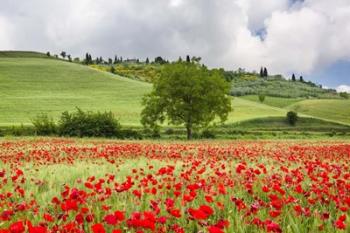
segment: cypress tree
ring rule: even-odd
[[[264,77],[264,71],[263,67],[261,67],[260,72],[260,77]]]
[[[264,69],[264,77],[268,77],[268,72],[266,66]]]
[[[292,77],[292,81],[295,82],[296,80],[295,74],[293,73]]]

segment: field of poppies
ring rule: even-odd
[[[181,142],[130,142],[54,139],[25,139],[21,140],[0,140],[0,233],[88,232],[99,233],[110,232],[114,233],[125,232],[208,232],[212,233],[231,232],[239,233],[248,232],[350,232],[350,143],[337,141],[330,142],[298,141],[235,141],[195,142],[191,143]]]

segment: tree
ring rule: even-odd
[[[112,65],[110,68],[110,72],[114,74],[115,74],[115,67]]]
[[[51,55],[49,51],[45,54],[49,57],[51,56]]]
[[[263,103],[265,100],[266,96],[263,94],[259,94],[259,96],[258,97],[260,102]]]
[[[303,76],[300,76],[299,80],[301,81],[299,82],[304,82]]]
[[[87,53],[86,52],[85,59],[84,63],[87,65],[92,64],[92,59],[91,54]]]
[[[63,51],[59,54],[61,55],[64,60],[66,56],[66,52],[64,51]]]
[[[190,56],[188,54],[186,57],[186,62],[189,62],[187,63],[191,62]]]
[[[147,56],[146,61],[146,62],[144,63],[149,64],[149,58]]]
[[[289,113],[288,111],[286,118],[287,116],[287,121],[290,125],[295,126],[295,125],[298,120],[298,116],[296,112],[292,111],[290,111]]]
[[[222,77],[222,73],[218,71],[210,71],[206,68],[194,63],[180,62],[167,64],[163,69],[159,78],[154,82],[153,91],[143,98],[143,102],[144,108],[141,114],[141,122],[145,127],[149,127],[155,131],[159,128],[158,123],[163,123],[166,119],[168,123],[176,125],[182,125],[186,128],[188,140],[192,138],[192,132],[194,127],[206,127],[218,116],[223,123],[227,118],[228,114],[231,110],[231,103],[230,99],[227,95],[230,89],[229,83]]]
[[[118,56],[116,55],[115,54],[114,62],[112,63],[117,64],[119,61]]]
[[[293,73],[292,77],[292,81],[295,82],[296,80],[295,74]]]
[[[261,67],[260,72],[260,77],[264,77],[264,71],[263,67]]]
[[[349,94],[346,92],[343,92],[339,93],[340,97],[344,98],[345,99],[349,99]]]
[[[165,64],[166,62],[161,56],[157,56],[159,57],[156,57],[154,62],[160,64]]]
[[[72,63],[72,59],[70,54],[68,55],[67,56],[67,57],[70,63],[71,61]]]
[[[264,69],[264,77],[268,77],[268,72],[266,66]]]

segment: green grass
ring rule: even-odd
[[[325,119],[341,123],[350,124],[350,100],[338,100],[323,99],[319,100],[306,100],[293,104],[287,108],[296,112],[323,119]]]
[[[264,102],[262,103],[274,107],[283,108],[298,102],[303,100],[305,99],[299,98],[286,98],[276,97],[266,96]],[[241,98],[252,101],[260,103],[258,95],[249,95],[245,96],[242,96]]]
[[[1,52],[0,57],[0,125],[25,124],[30,124],[32,118],[41,113],[47,113],[56,119],[64,111],[69,110],[73,110],[77,107],[87,110],[100,111],[107,111],[112,110],[120,120],[122,124],[131,125],[140,125],[139,120],[139,115],[142,108],[140,103],[143,95],[151,90],[151,84],[117,76],[106,72],[102,72],[85,66],[53,59],[29,58],[30,54],[34,56],[40,56],[37,54],[19,52]],[[249,119],[271,116],[281,116],[286,114],[285,110],[272,107],[239,98],[234,98],[233,103],[234,110],[229,116],[228,122],[236,122]]]
[[[294,127],[288,124],[285,117],[268,117],[266,118],[262,118],[250,120],[245,121],[234,124],[235,128],[241,128],[247,130],[252,130],[267,131],[265,130],[274,131],[302,131],[325,132],[330,132],[334,130],[341,131],[350,131],[350,126],[328,121],[323,120],[314,118],[302,117],[299,118],[297,123]]]
[[[151,90],[151,84],[114,75],[108,72],[102,72],[90,67],[55,59],[47,59],[46,54],[31,52],[13,52],[5,51],[0,53],[0,126],[6,126],[17,125],[22,123],[26,125],[31,124],[31,119],[41,113],[47,113],[57,120],[61,113],[66,110],[71,111],[78,107],[84,110],[99,111],[112,111],[123,125],[134,126],[140,126],[140,113],[142,109],[141,102],[142,96]],[[350,101],[340,100],[302,100],[298,98],[291,99],[272,97],[267,96],[264,103],[260,103],[256,96],[235,97],[232,102],[233,110],[229,115],[227,123],[235,123],[248,120],[271,117],[284,117],[289,109],[295,110],[301,114],[343,123],[350,123]]]
[[[53,59],[14,57],[5,56],[3,52],[0,56],[0,125],[25,124],[30,124],[32,118],[41,113],[47,113],[56,119],[63,111],[76,109],[74,107],[79,107],[85,110],[100,111],[111,111],[119,118],[121,123],[131,125],[139,124],[139,116],[141,109],[140,101],[143,95],[151,90],[150,84],[121,77],[104,72],[100,72],[86,66]],[[23,53],[17,53],[18,56],[23,56]]]
[[[0,58],[49,58],[46,54],[38,52],[30,51],[0,51]],[[54,58],[53,56],[52,58]]]
[[[284,109],[268,106],[267,105],[251,101],[240,98],[234,97],[232,103],[233,111],[229,114],[228,121],[228,123],[238,122],[247,120],[252,119],[268,117],[279,116],[285,116],[287,112],[285,109]]]

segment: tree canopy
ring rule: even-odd
[[[167,64],[162,71],[160,77],[154,82],[153,91],[144,97],[143,102],[144,108],[141,114],[142,117],[141,122],[145,127],[149,127],[153,129],[159,129],[158,124],[166,121],[171,124],[178,125],[185,125],[188,139],[192,139],[192,132],[194,127],[206,127],[218,117],[223,122],[227,119],[228,114],[231,110],[231,101],[228,95],[230,87],[228,82],[222,77],[222,73],[216,70],[210,71],[205,67],[193,62],[178,62]]]

